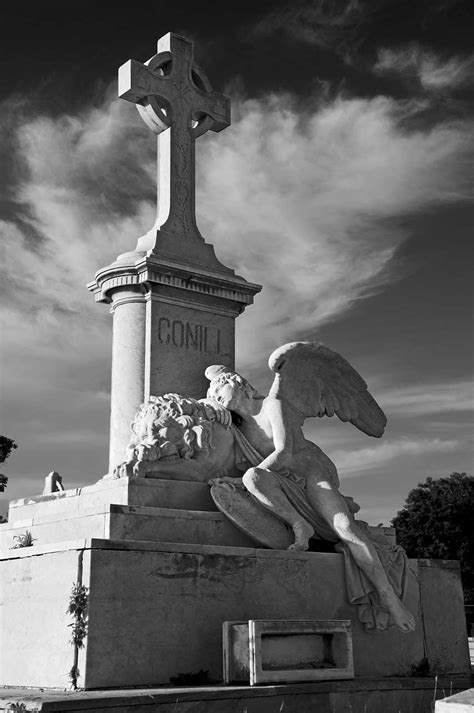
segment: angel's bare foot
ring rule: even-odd
[[[385,603],[397,627],[403,633],[409,633],[415,630],[415,618],[398,598],[395,594]]]
[[[295,537],[294,543],[288,547],[288,550],[295,550],[304,551],[308,549],[308,542],[310,538],[314,535],[314,530],[312,526],[305,521],[303,521],[294,525],[293,524],[293,529]]]

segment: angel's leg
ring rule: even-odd
[[[311,503],[333,528],[343,542],[347,544],[356,562],[376,588],[379,594],[381,602],[391,614],[397,626],[402,632],[407,633],[414,630],[415,626],[414,618],[397,596],[387,576],[373,543],[363,530],[355,522],[343,497],[328,481],[319,481],[314,478],[307,478],[307,485],[308,498]]]
[[[277,482],[271,471],[258,468],[250,468],[243,476],[242,481],[246,488],[263,506],[292,527],[295,537],[295,542],[287,549],[304,550],[308,549],[308,541],[314,533],[314,529],[298,512],[291,504]]]

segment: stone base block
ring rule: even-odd
[[[445,677],[436,680],[429,678],[364,679],[347,681],[248,687],[203,686],[198,688],[154,688],[127,690],[91,691],[56,691],[9,689],[0,690],[0,711],[12,712],[12,705],[16,704],[16,710],[34,713],[91,713],[230,713],[275,713],[283,711],[289,713],[433,713],[433,701],[444,696],[446,691],[458,692],[472,684],[472,679]]]
[[[223,622],[223,663],[225,684],[243,681],[253,686],[265,683],[279,683],[352,679],[354,676],[351,627],[350,621],[312,621],[292,620],[288,621],[250,620],[246,622]]]
[[[461,692],[443,699],[436,702],[435,709],[435,713],[474,713],[474,688]]]
[[[85,540],[73,543],[11,550],[1,554],[2,610],[0,685],[61,688],[70,686],[69,674],[77,653],[79,673],[78,685],[87,689],[166,684],[176,675],[206,669],[213,680],[222,679],[221,629],[223,621],[259,619],[350,619],[352,623],[355,676],[409,676],[427,661],[433,674],[469,674],[470,666],[458,563],[417,560],[410,561],[411,573],[406,604],[416,616],[417,630],[410,635],[393,630],[368,635],[359,623],[356,612],[346,601],[343,562],[341,554],[277,551],[212,546],[104,540]],[[80,582],[89,589],[88,633],[82,648],[75,651],[71,641],[71,618],[66,612],[73,583]]]
[[[198,482],[130,477],[124,477],[119,479],[103,478],[93,485],[56,492],[48,495],[39,495],[12,501],[9,507],[9,523],[12,527],[18,522],[32,521],[38,517],[58,515],[65,517],[101,510],[106,505],[113,504],[140,507],[154,507],[189,510],[208,511],[218,511],[210,495],[210,489],[207,484]]]
[[[218,511],[212,499],[209,486],[201,482],[129,477],[117,479],[101,479],[94,485],[16,500],[10,503],[8,524],[0,525],[0,550],[10,549],[15,543],[14,537],[30,531],[37,545],[89,537],[117,539],[128,539],[166,542],[212,544],[231,546],[255,547],[255,543],[245,535]],[[395,536],[393,528],[383,528],[383,534],[395,543]],[[371,528],[380,536],[380,528]]]
[[[93,537],[102,539],[135,540],[182,543],[211,544],[238,547],[254,547],[252,540],[235,527],[225,516],[217,512],[196,511],[108,504],[98,507],[89,512],[84,508],[73,516],[68,516],[42,511],[29,520],[17,521],[12,528],[9,523],[1,529],[2,549],[10,549],[15,543],[15,538],[29,530],[38,546],[80,538]]]

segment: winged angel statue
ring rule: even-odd
[[[210,382],[206,398],[198,401],[175,394],[153,397],[142,406],[132,426],[132,439],[127,449],[127,461],[119,466],[113,477],[132,475],[209,482],[216,506],[251,537],[267,547],[307,550],[310,538],[327,540],[343,553],[349,601],[358,606],[359,618],[368,630],[383,630],[393,624],[405,633],[414,630],[416,620],[403,604],[407,578],[407,561],[403,548],[388,542],[384,535],[378,536],[365,523],[355,520],[354,514],[358,509],[353,500],[340,494],[337,468],[319,447],[305,438],[302,428],[306,418],[337,415],[344,422],[349,422],[370,436],[382,437],[386,424],[385,415],[368,391],[365,381],[344,358],[324,345],[307,342],[294,342],[279,347],[270,356],[269,365],[275,376],[270,392],[265,398],[240,374],[222,365],[209,366],[205,373]]]
[[[405,633],[415,629],[415,619],[402,602],[406,575],[406,557],[402,548],[375,541],[364,526],[354,519],[354,502],[340,493],[336,467],[319,447],[305,438],[302,427],[307,418],[337,415],[341,421],[349,422],[368,435],[382,437],[387,421],[383,412],[369,392],[363,379],[347,360],[324,345],[305,342],[294,342],[279,347],[269,357],[269,367],[276,374],[268,396],[264,398],[240,375],[222,366],[211,366],[205,372],[211,383],[207,396],[232,412],[241,436],[238,441],[251,465],[240,479],[226,477],[212,480],[212,485],[227,484],[245,488],[258,503],[292,528],[294,540],[288,549],[305,550],[312,535],[334,542],[345,556],[347,581],[350,601],[359,604],[359,616],[368,629],[382,630],[393,624]]]

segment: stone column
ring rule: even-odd
[[[130,425],[144,399],[144,384],[146,303],[144,291],[140,286],[131,289],[115,290],[112,295],[113,332],[111,390],[110,444],[109,451],[109,472],[112,473],[114,467],[124,461],[124,450],[130,439]]]
[[[95,301],[111,303],[114,316],[112,363],[110,449],[109,474],[125,457],[125,449],[130,439],[130,425],[141,404],[150,396],[172,392],[196,398],[204,397],[208,385],[203,373],[210,364],[223,364],[232,368],[234,364],[234,319],[250,304],[261,287],[248,282],[217,262],[212,247],[202,242],[189,243],[186,264],[175,259],[136,252],[125,254],[110,265],[97,272],[95,280],[87,286],[95,293]]]

